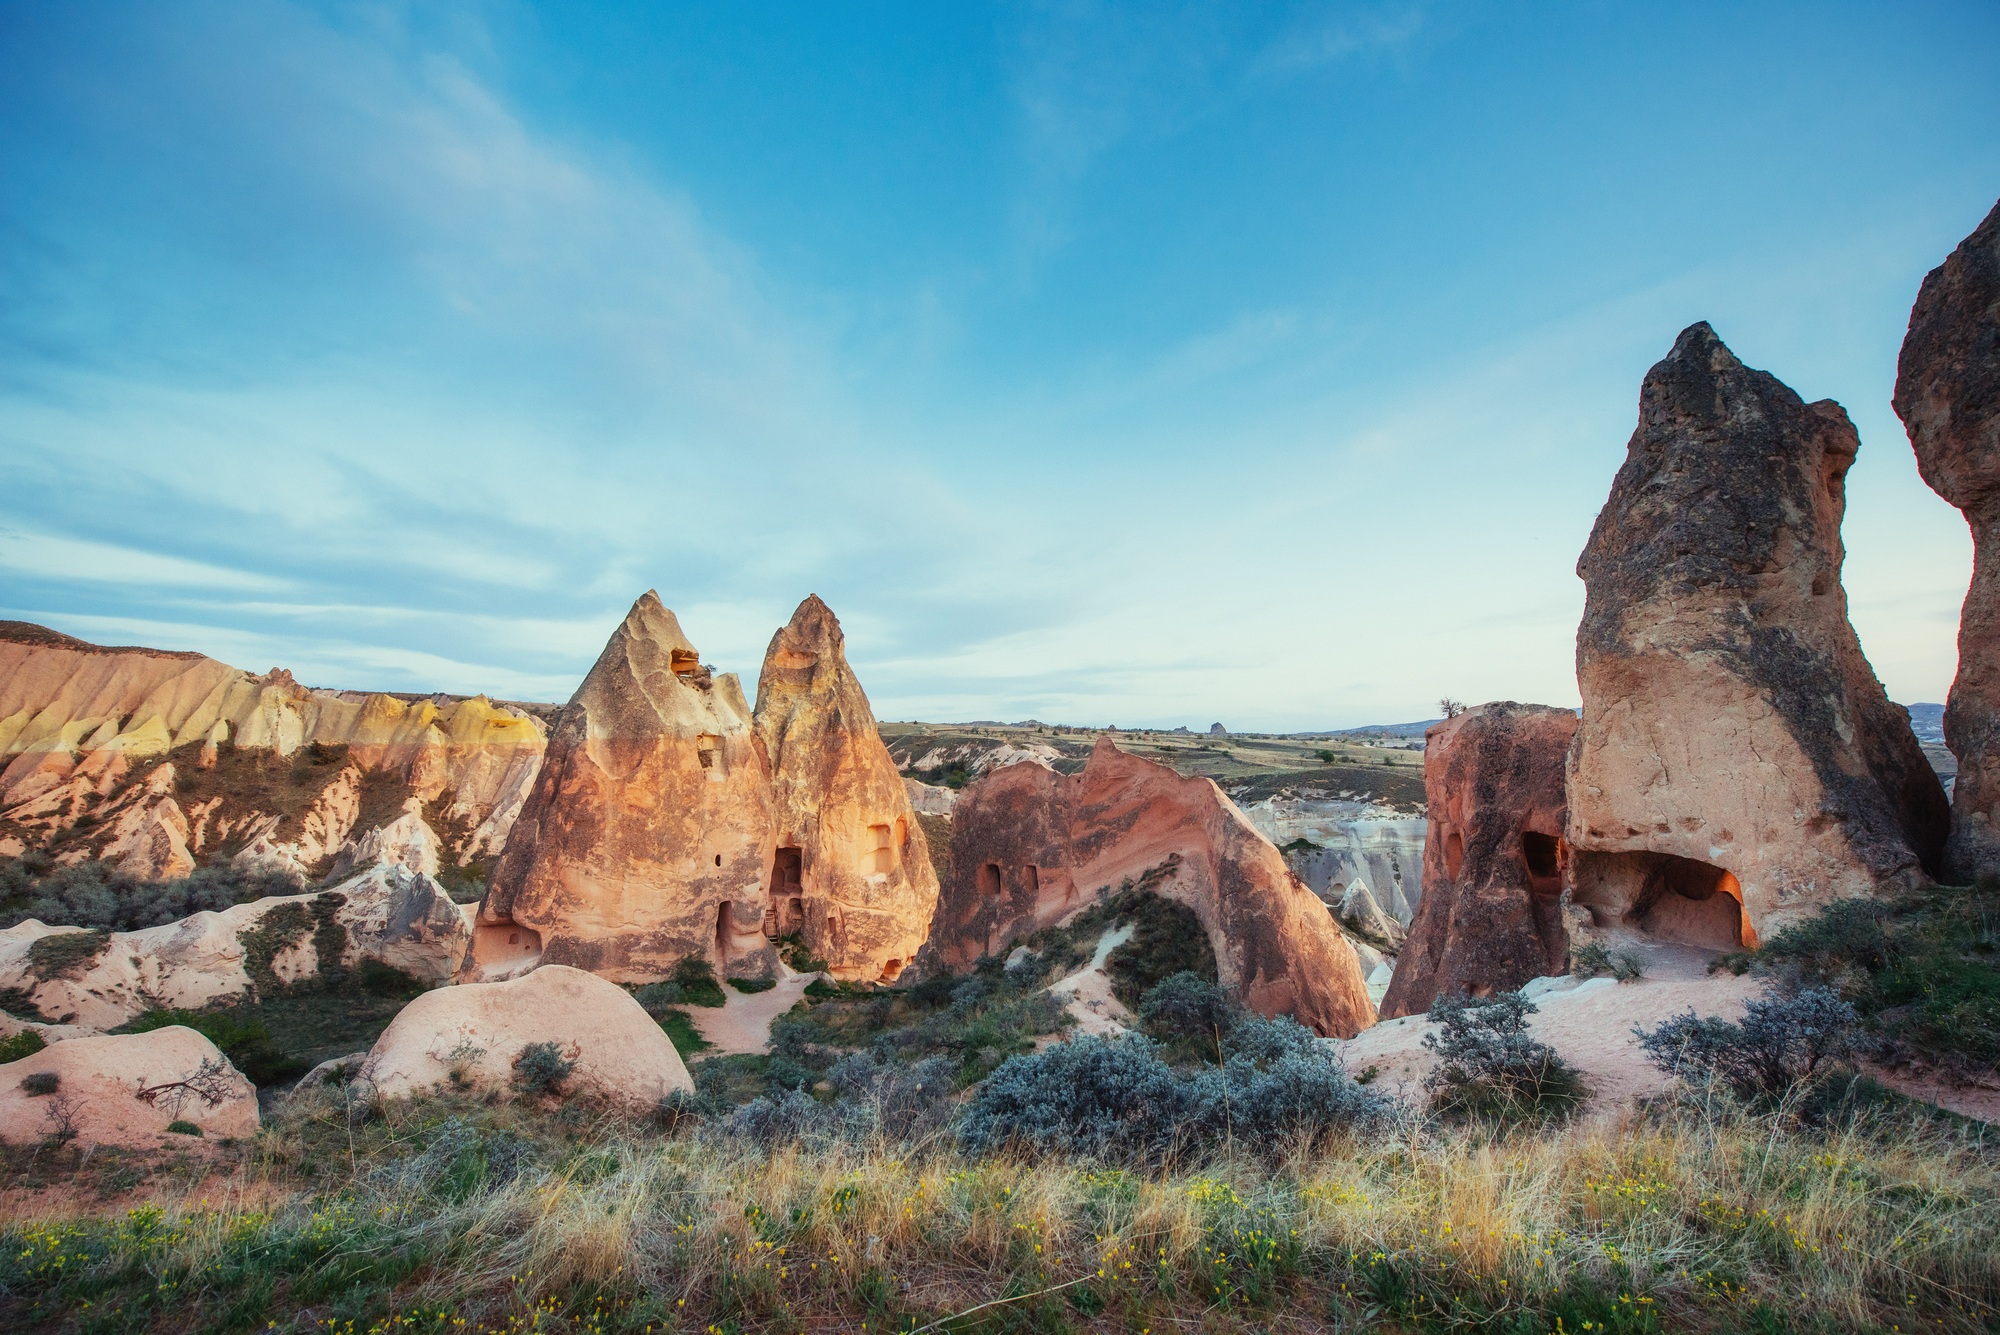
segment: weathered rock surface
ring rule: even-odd
[[[1894,406],[1906,425],[1925,482],[1965,515],[1974,541],[1973,574],[1960,616],[1958,672],[1945,710],[1944,737],[1959,765],[1952,793],[1951,829],[1943,861],[1944,874],[1957,884],[2000,873],[2000,203],[1924,282],[1912,312],[1900,359]]]
[[[486,700],[307,690],[278,668],[259,678],[198,654],[97,646],[28,623],[0,621],[0,812],[24,847],[45,847],[67,862],[104,857],[132,874],[156,878],[185,874],[197,859],[260,845],[258,856],[315,868],[353,834],[365,789],[392,782],[398,796],[431,810],[455,863],[498,852],[538,768],[544,746],[544,725],[525,708]]]
[[[1846,413],[1829,400],[1808,405],[1771,375],[1743,367],[1706,324],[1695,324],[1643,381],[1639,426],[1577,568],[1587,592],[1576,657],[1584,711],[1570,762],[1568,828],[1574,899],[1597,923],[1622,922],[1670,939],[1723,949],[1751,943],[1833,899],[1923,884],[1935,870],[1949,821],[1945,798],[1900,709],[1888,701],[1849,625],[1841,579],[1844,478],[1860,444]]]
[[[691,954],[744,971],[746,956],[773,957],[764,934],[766,877],[773,858],[770,770],[736,676],[706,669],[671,613],[651,590],[635,603],[552,730],[546,761],[505,845],[480,912],[469,977],[500,978],[541,963],[571,965],[630,982],[662,977]]]
[[[472,932],[470,907],[453,904],[433,880],[396,865],[382,865],[320,894],[268,898],[134,932],[108,932],[94,956],[59,969],[38,962],[32,948],[42,938],[80,935],[82,928],[48,926],[32,918],[0,932],[0,988],[18,988],[48,1020],[100,1031],[123,1025],[154,1006],[196,1009],[245,996],[258,981],[253,975],[262,952],[265,981],[289,984],[317,977],[328,962],[351,968],[367,958],[388,964],[427,982],[444,982],[456,975],[469,948]],[[323,922],[338,926],[338,934],[319,935]]]
[[[564,1091],[650,1112],[669,1094],[694,1090],[685,1064],[663,1031],[625,990],[592,974],[560,965],[547,965],[515,980],[441,988],[421,995],[404,1008],[377,1041],[358,1071],[381,1099],[399,1099],[451,1087],[504,1091],[512,1084],[515,1061],[530,1044],[555,1043],[575,1069]]]
[[[1201,921],[1215,952],[1221,981],[1249,1007],[1267,1015],[1289,1014],[1324,1034],[1351,1035],[1375,1019],[1356,953],[1336,927],[1326,906],[1287,869],[1281,855],[1209,779],[1182,777],[1165,766],[1123,753],[1104,736],[1081,774],[1067,778],[1033,763],[1002,768],[962,791],[953,818],[952,872],[925,957],[927,967],[958,970],[1124,886],[1143,886],[1191,908]]]
[[[905,790],[914,811],[919,814],[943,816],[950,816],[957,797],[957,791],[945,786],[928,784],[905,777],[904,782]]]
[[[891,980],[912,960],[928,935],[940,892],[923,830],[914,815],[904,782],[878,733],[868,700],[844,655],[844,635],[831,609],[810,595],[770,642],[759,678],[756,729],[770,761],[775,851],[769,883],[769,906],[757,901],[746,906],[780,932],[799,931],[809,949],[838,979]]]
[[[200,1143],[165,1128],[178,1119],[202,1128],[205,1137],[240,1138],[255,1134],[260,1124],[255,1089],[207,1039],[190,1028],[171,1026],[141,1034],[72,1038],[0,1067],[0,1138],[17,1145],[39,1142],[68,1129],[76,1146],[156,1147],[168,1143]],[[52,1094],[32,1094],[22,1087],[27,1076],[54,1074],[58,1085]]]
[[[1423,893],[1422,876],[1425,818],[1365,801],[1272,797],[1243,808],[1245,816],[1284,853],[1287,864],[1320,897],[1335,906],[1358,885],[1387,913],[1406,928],[1414,918]]]
[[[1535,977],[1562,973],[1567,969],[1568,938],[1562,915],[1565,763],[1579,719],[1569,709],[1501,702],[1473,708],[1428,730],[1424,765],[1429,832],[1425,842],[1425,893],[1381,1007],[1384,1019],[1428,1011],[1438,995],[1471,992],[1481,995],[1517,989]]]

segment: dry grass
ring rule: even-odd
[[[463,1101],[409,1106],[352,1133],[327,1105],[280,1119],[242,1161],[236,1188],[260,1208],[232,1207],[211,1180],[206,1204],[184,1200],[117,1218],[21,1217],[0,1240],[0,1326],[45,1329],[326,1329],[466,1329],[791,1331],[830,1328],[907,1331],[988,1303],[952,1330],[1216,1328],[1856,1330],[1991,1329],[2000,1297],[2000,1183],[1979,1131],[1908,1111],[1895,1123],[1820,1132],[1694,1112],[1663,1121],[1577,1127],[1492,1141],[1412,1122],[1380,1140],[1145,1174],[1089,1163],[965,1158],[946,1146],[788,1145],[768,1150],[709,1131],[674,1137],[611,1120]],[[505,1139],[533,1137],[529,1166],[507,1181],[488,1171]],[[471,1149],[450,1162],[422,1153],[454,1119]]]

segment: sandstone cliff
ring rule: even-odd
[[[196,861],[257,847],[256,858],[304,872],[320,871],[346,840],[404,809],[421,810],[445,833],[449,860],[461,864],[498,852],[541,761],[544,727],[529,711],[478,697],[405,700],[388,695],[306,690],[280,669],[258,678],[198,654],[97,646],[23,622],[0,625],[0,853],[45,848],[66,863],[100,857],[139,877],[184,875]]]
[[[1425,842],[1425,893],[1381,1007],[1383,1019],[1427,1011],[1442,993],[1514,991],[1538,976],[1561,974],[1567,970],[1568,941],[1562,918],[1565,761],[1577,724],[1577,714],[1567,709],[1502,702],[1480,706],[1432,727],[1427,733],[1425,776],[1429,832]]]
[[[771,914],[778,932],[799,931],[808,949],[839,979],[893,980],[927,938],[940,891],[923,830],[915,818],[904,782],[880,737],[866,696],[844,656],[844,638],[836,617],[818,597],[809,595],[770,642],[759,678],[756,729],[770,760],[775,849],[770,880]]]
[[[1974,542],[1974,573],[1960,614],[1958,671],[1945,709],[1944,736],[1958,763],[1943,872],[1956,883],[2000,874],[2000,203],[1924,283],[1912,311],[1901,355],[1894,404],[1905,424],[1925,481],[1966,516]]]
[[[1376,1018],[1354,952],[1335,926],[1327,907],[1289,871],[1279,853],[1209,779],[1183,777],[1166,767],[1122,752],[1104,736],[1081,774],[1065,777],[1031,762],[1002,768],[963,790],[953,812],[952,871],[924,959],[933,968],[960,970],[1105,894],[1140,884],[1195,911],[1211,941],[1222,983],[1251,1008],[1266,1015],[1290,1014],[1323,1034],[1351,1036]]]
[[[1832,899],[1922,884],[1935,869],[1949,820],[1943,794],[1899,708],[1888,701],[1849,625],[1841,577],[1844,477],[1860,444],[1846,413],[1829,400],[1808,405],[1771,375],[1743,367],[1706,324],[1695,324],[1644,378],[1638,427],[1577,568],[1587,588],[1576,659],[1584,710],[1569,764],[1567,824],[1576,900],[1597,921],[1630,924],[1664,937],[1722,949],[1749,944]]]
[[[507,841],[482,907],[470,966],[478,977],[501,977],[544,963],[572,965],[624,981],[663,977],[685,956],[700,955],[734,971],[771,967],[772,957],[764,932],[766,874],[773,858],[770,771],[738,681],[705,668],[672,614],[650,590],[634,604],[552,730],[545,762]]]

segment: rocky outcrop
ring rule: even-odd
[[[1356,800],[1271,797],[1243,808],[1245,816],[1284,853],[1288,866],[1320,897],[1335,907],[1357,887],[1368,893],[1385,912],[1406,927],[1414,918],[1423,893],[1422,878],[1425,819],[1387,806]]]
[[[553,728],[545,762],[495,868],[479,918],[469,977],[495,978],[544,964],[568,964],[628,982],[659,978],[688,955],[703,956],[738,973],[775,962],[764,932],[766,878],[773,859],[770,770],[736,676],[707,669],[671,613],[650,590],[635,603]]]
[[[1894,405],[1906,426],[1924,481],[1964,514],[1974,539],[1973,573],[1960,618],[1958,668],[1944,715],[1944,737],[1958,763],[1943,873],[1956,884],[2000,875],[2000,203],[1924,282],[1912,312],[1899,364]]]
[[[1293,1016],[1324,1034],[1352,1035],[1375,1019],[1358,958],[1334,924],[1327,907],[1288,870],[1281,855],[1209,779],[1180,776],[1167,767],[1120,752],[1108,737],[1101,737],[1082,773],[1068,778],[1033,763],[1002,768],[962,791],[953,816],[952,871],[925,956],[926,967],[960,970],[1104,895],[1140,886],[1192,908],[1211,941],[1222,984],[1260,1014]]]
[[[1381,1007],[1383,1019],[1428,1011],[1438,994],[1511,992],[1538,976],[1561,974],[1567,967],[1568,939],[1562,915],[1565,762],[1579,720],[1572,710],[1502,701],[1466,711],[1428,730],[1424,769],[1429,830],[1425,843],[1425,893]]]
[[[832,611],[817,596],[809,596],[771,640],[759,677],[756,732],[769,756],[775,848],[769,881],[769,902],[749,905],[780,934],[795,930],[836,978],[890,981],[912,960],[928,934],[940,891],[923,830],[915,816],[902,778],[879,735],[866,695],[845,658],[843,633]]]
[[[616,1104],[650,1114],[671,1094],[693,1092],[693,1083],[679,1054],[660,1028],[625,990],[592,974],[562,966],[545,966],[517,980],[442,988],[417,997],[398,1014],[358,1068],[376,1098],[394,1100],[452,1088],[504,1092],[514,1084],[515,1062],[529,1045],[551,1042],[574,1067],[561,1092]]]
[[[905,790],[914,811],[921,815],[950,816],[958,793],[950,787],[929,784],[905,777],[904,782]]]
[[[75,1038],[54,1044],[26,1058],[0,1066],[0,1138],[17,1145],[64,1139],[77,1147],[157,1148],[163,1145],[200,1143],[193,1138],[167,1128],[178,1121],[199,1128],[203,1138],[246,1138],[256,1133],[260,1122],[255,1089],[205,1036],[183,1026],[170,1026],[140,1034]]]
[[[1770,375],[1743,367],[1706,324],[1695,324],[1643,381],[1639,426],[1577,568],[1587,591],[1576,656],[1583,711],[1569,767],[1567,824],[1575,900],[1597,923],[1622,922],[1667,938],[1721,949],[1750,944],[1833,899],[1920,885],[1934,872],[1949,821],[1944,796],[1899,707],[1888,702],[1849,625],[1841,582],[1844,479],[1860,443],[1848,416],[1831,400],[1808,404]]]
[[[198,654],[97,646],[28,623],[0,621],[0,818],[22,833],[13,837],[70,861],[104,857],[134,875],[160,878],[183,874],[198,858],[235,854],[258,841],[263,856],[315,869],[348,838],[367,797],[394,785],[394,807],[409,803],[428,810],[445,837],[448,860],[461,863],[497,853],[538,769],[544,745],[544,726],[528,709],[487,700],[307,690],[279,668],[259,678]],[[105,817],[134,804],[145,808],[115,829]]]
[[[473,938],[470,908],[453,904],[433,880],[395,865],[381,865],[324,893],[263,899],[137,931],[90,934],[29,919],[0,932],[0,989],[15,989],[48,1020],[100,1031],[117,1027],[158,1006],[195,1009],[238,999],[257,989],[317,979],[330,967],[350,968],[366,960],[381,961],[427,983],[447,982],[458,973]]]

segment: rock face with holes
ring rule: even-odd
[[[545,762],[506,843],[480,910],[468,977],[492,979],[546,964],[574,965],[626,982],[661,978],[687,955],[732,961],[732,972],[776,959],[760,931],[765,877],[773,856],[770,771],[736,676],[715,676],[701,661],[673,615],[650,590],[635,603],[553,728]]]
[[[940,892],[923,830],[914,814],[905,784],[879,735],[868,700],[844,655],[844,635],[832,611],[818,597],[809,595],[771,641],[760,673],[755,727],[770,763],[774,845],[767,892],[737,900],[735,925],[745,945],[760,946],[765,934],[799,934],[809,951],[840,979],[891,980],[911,961],[928,935]]]
[[[1183,777],[1169,768],[1122,752],[1101,736],[1083,772],[1067,778],[1033,763],[998,770],[963,790],[954,811],[951,876],[924,959],[926,968],[960,970],[1098,898],[1128,888],[1144,888],[1192,908],[1201,922],[1215,953],[1221,982],[1249,1007],[1265,1015],[1290,1015],[1325,1035],[1351,1036],[1376,1018],[1355,953],[1338,930],[1326,905],[1287,868],[1281,854],[1209,779]]]
[[[255,1089],[206,1037],[184,1026],[170,1026],[140,1034],[72,1038],[0,1067],[0,1139],[19,1146],[67,1136],[79,1149],[103,1145],[131,1148],[198,1145],[208,1138],[244,1138],[255,1134],[260,1124]],[[200,1137],[167,1130],[174,1122],[199,1128]]]
[[[504,1092],[515,1082],[515,1062],[529,1045],[551,1043],[572,1067],[559,1092],[599,1100],[651,1114],[668,1095],[693,1092],[693,1083],[673,1043],[627,991],[597,976],[572,968],[551,965],[514,980],[437,989],[415,998],[397,1015],[359,1066],[356,1079],[367,1081],[378,1099],[400,1099],[451,1088]]]
[[[1577,568],[1587,591],[1576,656],[1583,711],[1569,766],[1567,823],[1574,901],[1597,924],[1629,925],[1666,938],[1719,949],[1751,944],[1831,900],[1921,885],[1935,872],[1949,821],[1944,796],[1899,707],[1888,701],[1849,625],[1841,580],[1844,478],[1860,444],[1846,413],[1831,400],[1809,404],[1769,374],[1743,367],[1706,324],[1695,324],[1643,380],[1639,424]]]
[[[1426,889],[1381,1008],[1383,1019],[1428,1011],[1438,994],[1514,991],[1535,977],[1565,972],[1569,946],[1562,913],[1565,762],[1578,722],[1574,710],[1502,701],[1475,708],[1431,727],[1426,734],[1425,779],[1428,820],[1423,881]]]
[[[1913,310],[1901,355],[1894,405],[1905,424],[1925,482],[1965,514],[1974,542],[1973,577],[1962,608],[1957,675],[1946,708],[1943,730],[1959,765],[1952,792],[1951,830],[1944,858],[1944,875],[1957,884],[2000,873],[2000,207],[1998,203],[1976,230],[1924,281]]]

